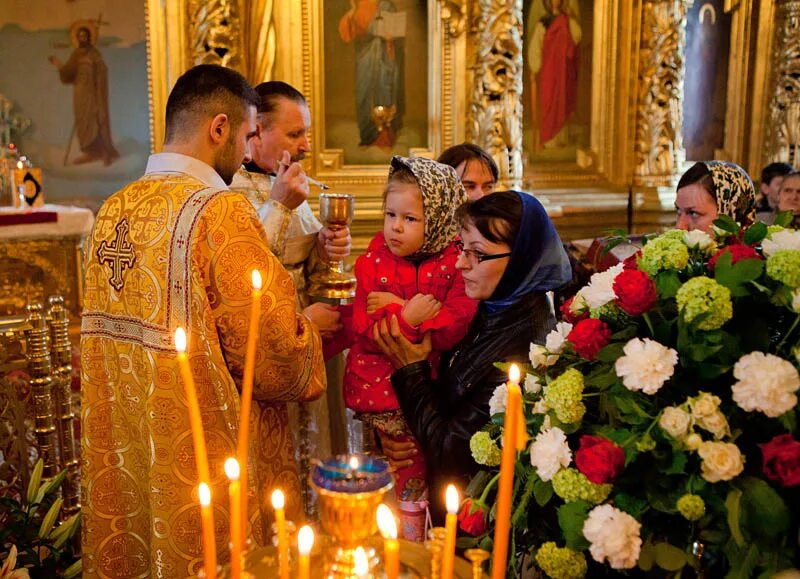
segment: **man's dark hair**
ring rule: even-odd
[[[280,99],[286,99],[300,104],[307,105],[306,100],[302,93],[289,84],[282,81],[269,81],[257,85],[255,89],[259,96],[260,101],[256,111],[261,115],[269,115],[277,109]],[[270,117],[266,117],[268,122]]]
[[[260,101],[258,95],[242,75],[231,69],[216,65],[198,65],[185,72],[177,81],[169,96],[166,109],[166,132],[165,141],[169,143],[190,128],[194,128],[200,120],[220,114],[226,114],[232,126],[237,127],[244,119],[247,106],[258,106]]]
[[[682,175],[677,185],[677,190],[690,185],[697,184],[703,187],[711,195],[712,199],[716,200],[716,194],[712,174],[706,165],[701,162],[696,163]]]
[[[494,160],[489,153],[477,145],[470,143],[463,143],[452,146],[441,153],[437,160],[440,163],[448,165],[455,169],[464,162],[477,161],[481,163],[487,167],[491,173],[495,182],[499,179],[499,170]]]
[[[761,172],[761,179],[759,183],[769,185],[775,177],[784,177],[795,171],[791,165],[781,162],[773,162],[764,167]]]
[[[456,214],[457,221],[463,226],[468,224],[474,226],[483,237],[492,243],[503,243],[513,248],[515,240],[519,232],[522,219],[522,203],[517,193],[513,191],[494,192],[474,201],[469,201],[459,207]]]

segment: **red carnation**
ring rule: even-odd
[[[581,321],[576,324],[568,336],[568,340],[573,346],[576,352],[586,360],[593,361],[599,351],[609,343],[611,336],[611,331],[606,323],[597,319],[590,318]]]
[[[464,502],[458,515],[458,519],[460,528],[467,533],[473,536],[478,536],[486,532],[487,526],[486,519],[487,509],[485,505],[478,501],[473,499],[467,498]]]
[[[769,442],[761,445],[763,460],[762,469],[766,477],[786,487],[800,484],[800,442],[794,440],[791,434],[784,434],[775,437]]]
[[[588,307],[586,310],[580,313],[574,313],[570,308],[576,296],[572,296],[565,302],[561,305],[560,310],[561,311],[563,320],[573,324],[589,317]]]
[[[651,279],[646,273],[636,269],[627,269],[619,273],[615,278],[613,284],[613,290],[616,296],[616,303],[627,315],[638,316],[649,311],[654,307],[657,299],[657,294],[655,285]]]
[[[587,477],[587,479],[596,484],[612,483],[623,469],[625,462],[625,455],[623,450],[613,442],[605,438],[588,435],[583,435],[580,440],[580,446],[575,455],[575,460],[578,470]]]
[[[624,270],[634,270],[638,269],[638,260],[640,256],[641,258],[642,253],[641,249],[633,254],[627,257],[623,262],[623,266]]]
[[[724,253],[729,252],[732,256],[732,265],[744,259],[760,259],[755,249],[748,245],[736,243],[725,247],[717,251],[710,259],[708,263],[709,269],[713,271],[717,261]]]

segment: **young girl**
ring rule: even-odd
[[[384,228],[371,241],[366,253],[356,261],[357,290],[353,308],[353,330],[355,341],[348,357],[343,387],[346,404],[368,425],[397,440],[412,440],[391,385],[392,365],[374,343],[372,329],[376,322],[396,316],[403,335],[417,343],[430,331],[432,342],[431,367],[437,367],[441,353],[450,349],[464,337],[478,304],[466,296],[463,280],[455,265],[460,253],[454,242],[459,227],[454,219],[456,208],[467,200],[465,191],[452,168],[425,158],[406,158],[395,156],[392,161],[384,196]],[[420,517],[410,513],[412,505],[426,504],[425,461],[418,446],[414,464],[396,472],[396,494],[401,503],[404,537],[411,539],[422,540]]]

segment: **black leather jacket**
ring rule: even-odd
[[[525,297],[518,303],[492,315],[480,306],[466,336],[454,350],[442,357],[437,380],[432,379],[428,361],[414,363],[397,370],[392,376],[392,383],[407,423],[421,446],[426,460],[432,512],[437,524],[444,511],[444,491],[446,483],[455,482],[463,493],[470,476],[479,469],[471,455],[469,445],[470,437],[489,421],[489,401],[495,389],[508,378],[492,364],[501,361],[524,361],[528,358],[531,341],[542,344],[556,323],[548,299],[544,293],[536,293]]]

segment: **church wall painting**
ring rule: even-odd
[[[343,162],[348,165],[385,165],[393,154],[408,155],[411,149],[428,148],[428,64],[429,60],[428,3],[424,0],[326,0],[323,5],[324,46],[323,50],[325,150],[343,149]]]
[[[30,119],[30,127],[16,138],[19,149],[43,170],[45,198],[51,203],[72,203],[96,208],[106,197],[143,173],[150,148],[150,122],[148,98],[145,4],[110,0],[85,0],[78,2],[43,0],[4,0],[0,14],[0,93],[13,101],[17,112]]]

